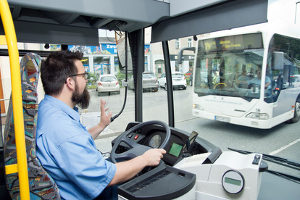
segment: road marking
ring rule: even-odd
[[[298,142],[300,142],[300,138],[296,140],[278,149],[270,153],[270,155],[274,155],[282,151],[295,144]]]

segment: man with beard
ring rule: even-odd
[[[96,148],[94,140],[106,126],[110,124],[111,113],[106,114],[105,102],[101,101],[100,107],[101,113],[101,121],[96,125],[88,130],[80,123],[80,116],[75,106],[78,105],[82,108],[87,108],[89,104],[89,94],[86,88],[87,78],[87,74],[81,61],[82,57],[82,53],[76,52],[63,51],[50,54],[46,60],[42,63],[41,72],[41,77],[45,93],[45,97],[39,104],[36,140],[37,156],[42,165],[45,169],[55,181],[58,186],[61,198],[69,200],[103,198],[112,199],[117,198],[116,192],[112,192],[111,186],[129,179],[133,177],[145,167],[158,165],[165,152],[163,149],[153,149],[149,150],[142,155],[131,160],[114,164],[104,159],[100,152]]]

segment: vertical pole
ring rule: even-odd
[[[6,0],[0,0],[0,11],[3,25],[6,37],[8,48],[10,62],[11,74],[12,96],[14,124],[15,132],[16,146],[17,160],[19,181],[20,191],[20,196],[21,200],[26,200],[30,199],[29,190],[28,172],[27,163],[26,149],[25,140],[24,122],[22,102],[21,78],[20,69],[19,58],[19,54],[17,46],[17,42],[14,25],[10,11],[9,6]]]
[[[143,95],[142,76],[142,74],[144,70],[144,29],[141,29],[136,31],[129,33],[129,37],[131,46],[132,56],[133,70],[135,81],[134,80],[135,86],[135,120],[142,123],[143,119],[142,113],[143,103],[142,99]]]
[[[169,122],[169,126],[174,127],[175,123],[174,114],[174,109],[173,94],[172,75],[170,61],[169,53],[168,42],[166,41],[162,41],[163,52],[164,56],[165,68],[166,75],[167,89],[168,107],[168,114]]]

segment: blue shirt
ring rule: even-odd
[[[51,96],[46,95],[39,105],[38,114],[36,142],[37,156],[42,165],[45,169],[55,181],[58,186],[60,194],[62,199],[72,200],[73,199],[80,200],[93,199],[99,195],[111,181],[115,174],[116,170],[116,165],[104,159],[102,155],[96,148],[93,138],[86,129],[80,122],[80,116],[78,112],[71,108],[63,102]]]
[[[249,84],[252,84],[261,85],[261,79],[256,77],[256,78],[251,79],[249,82]],[[270,83],[266,89],[271,89],[271,80],[267,75],[265,78],[265,84]]]

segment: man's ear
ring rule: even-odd
[[[69,77],[67,78],[65,83],[67,87],[71,90],[75,90],[75,80],[73,78]]]

